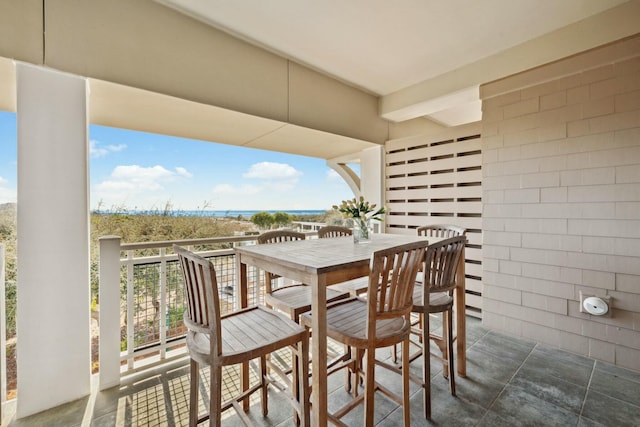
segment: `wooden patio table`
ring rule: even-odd
[[[250,265],[308,285],[312,287],[312,329],[314,336],[312,344],[312,388],[313,426],[327,426],[327,383],[325,379],[327,366],[326,301],[326,286],[368,275],[371,255],[376,251],[419,240],[428,240],[433,243],[443,239],[391,234],[373,234],[370,242],[355,244],[351,236],[325,239],[311,239],[267,245],[244,246],[235,248],[237,268],[240,284],[240,307],[248,306],[248,291],[247,266]],[[466,367],[464,253],[458,268],[459,285],[456,289],[456,315],[458,367],[458,374],[462,377],[466,376]],[[242,385],[244,390],[249,387],[248,364],[242,368]],[[247,398],[244,402],[244,407],[248,410],[249,403]]]

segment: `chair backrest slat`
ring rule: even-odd
[[[305,240],[306,235],[303,233],[296,232],[292,230],[275,230],[266,232],[258,236],[257,243],[260,244],[270,244],[288,242],[292,241]],[[272,280],[279,278],[280,276],[271,273],[265,270],[265,292],[270,294],[273,290]]]
[[[434,224],[418,227],[416,230],[419,236],[446,238],[454,237],[462,235],[466,235],[466,228],[460,227],[455,225],[447,224]]]
[[[413,303],[413,290],[417,274],[425,259],[425,254],[428,244],[426,240],[398,246],[374,252],[371,259],[371,270],[369,278],[369,285],[367,298],[369,302],[368,309],[368,328],[367,333],[369,338],[374,338],[377,320],[400,318],[409,316]]]
[[[453,290],[456,286],[456,275],[458,266],[462,252],[466,243],[466,238],[463,234],[459,236],[452,237],[430,245],[426,254],[426,264],[424,276],[424,280],[425,292],[423,292],[425,299],[425,304],[428,304],[428,293],[439,292],[445,292]]]
[[[306,237],[304,233],[296,232],[292,230],[272,230],[264,233],[258,236],[257,240],[258,244],[266,244],[287,242],[289,241],[304,240]]]
[[[318,230],[318,238],[330,238],[337,237],[348,236],[352,235],[352,230],[346,227],[340,226],[333,226],[324,226]]]
[[[178,256],[182,271],[187,299],[187,308],[184,314],[184,323],[190,330],[208,333],[210,337],[212,354],[220,355],[222,351],[221,330],[220,319],[221,315],[217,282],[215,268],[210,261],[177,245],[173,245],[173,249]]]

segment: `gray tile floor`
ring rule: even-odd
[[[432,358],[432,374],[433,411],[432,422],[422,418],[422,393],[417,385],[411,384],[411,425],[479,426],[640,426],[640,374],[545,346],[484,329],[478,319],[468,318],[467,378],[456,377],[457,397],[451,396],[439,361]],[[106,392],[95,392],[89,397],[31,417],[15,420],[15,402],[9,402],[3,408],[3,426],[177,426],[188,425],[188,366],[178,365],[163,370],[148,378],[133,380]],[[262,417],[258,405],[253,406],[250,416],[257,425],[269,426],[292,425],[291,409],[277,392],[270,394],[270,412],[267,418]],[[402,408],[382,396],[376,396],[376,426],[397,426],[402,424]],[[347,396],[342,386],[343,375],[337,374],[329,378],[330,410],[343,403]],[[397,375],[381,369],[376,373],[378,381],[398,391],[399,383]],[[362,425],[362,406],[342,418],[347,425]],[[224,414],[223,425],[234,426],[241,425],[237,416],[230,410]],[[411,365],[416,374],[421,372],[420,360]],[[390,356],[386,348],[377,355],[382,358]],[[432,322],[437,329],[439,322]]]

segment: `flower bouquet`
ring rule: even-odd
[[[353,236],[356,243],[369,241],[371,232],[370,221],[383,221],[382,217],[386,212],[385,208],[381,207],[376,210],[376,204],[371,204],[365,200],[361,195],[360,198],[343,201],[339,206],[334,205],[333,209],[338,210],[344,218],[353,220]]]

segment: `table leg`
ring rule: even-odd
[[[456,336],[457,368],[459,377],[466,377],[466,304],[465,297],[466,293],[465,276],[465,250],[463,249],[456,274],[457,276],[457,284],[455,292],[455,298],[456,326],[457,332]]]
[[[327,314],[326,303],[326,281],[324,277],[319,277],[312,280],[316,283],[309,283],[312,287],[312,386],[312,410],[313,420],[312,422],[314,426],[327,426],[327,383],[326,379],[327,365],[327,331],[326,318]]]
[[[248,288],[247,269],[247,265],[241,262],[240,256],[236,254],[236,269],[239,280],[239,299],[237,303],[240,309],[248,307]],[[240,377],[241,385],[243,392],[249,389],[250,381],[249,362],[245,362],[241,364]],[[243,400],[242,404],[245,411],[249,411],[250,403],[249,398],[248,397]]]

